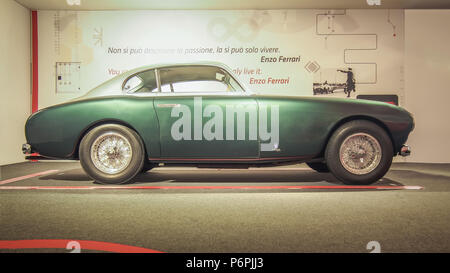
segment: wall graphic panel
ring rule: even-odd
[[[359,95],[393,94],[398,96],[400,106],[404,101],[403,86],[403,30],[404,10],[378,10],[259,10],[235,11],[39,11],[39,70],[40,108],[65,101],[81,95],[102,82],[129,69],[149,64],[206,61],[217,61],[228,65],[247,87],[256,93],[298,96],[326,96],[355,98]],[[57,92],[57,63],[80,63],[79,75],[76,92]]]

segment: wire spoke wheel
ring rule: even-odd
[[[386,174],[391,165],[394,154],[394,147],[388,133],[383,128],[372,122],[365,120],[353,120],[342,125],[335,130],[328,143],[324,155],[325,161],[330,171],[334,176],[345,184],[354,185],[368,185],[376,182]]]
[[[382,150],[379,142],[372,136],[368,134],[364,133],[357,133],[349,136],[343,141],[339,151],[339,158],[342,165],[346,170],[353,174],[360,175],[368,174],[377,168],[381,161],[382,154]]]
[[[95,167],[99,170],[105,173],[110,174],[115,174],[119,173],[128,167],[131,161],[133,154],[132,147],[129,141],[125,137],[120,134],[113,132],[106,132],[95,139],[91,147],[91,159]]]

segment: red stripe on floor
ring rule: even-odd
[[[0,190],[32,190],[36,189],[57,190],[70,190],[83,189],[87,190],[102,189],[379,189],[396,189],[419,190],[424,188],[420,186],[345,186],[347,185],[339,186],[292,186],[4,186],[0,187]]]
[[[0,249],[66,249],[71,250],[71,243],[78,243],[80,251],[87,250],[92,250],[109,252],[124,253],[165,253],[156,250],[139,247],[132,246],[113,243],[95,241],[79,240],[73,240],[55,239],[49,240],[46,239],[42,240],[13,240],[15,241],[0,240]]]
[[[49,171],[40,172],[28,175],[18,177],[0,181],[0,185],[2,185],[18,181],[23,180],[30,178],[44,175],[48,174],[59,171],[57,170],[47,170]]]

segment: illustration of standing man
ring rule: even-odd
[[[344,90],[346,94],[347,92],[347,97],[350,97],[350,92],[353,91],[355,92],[355,80],[354,75],[352,69],[353,68],[348,68],[348,70],[342,70],[338,69],[337,71],[348,74],[347,75],[346,87]]]

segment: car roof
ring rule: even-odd
[[[136,73],[147,70],[158,68],[162,68],[180,66],[211,66],[218,67],[223,69],[231,74],[232,73],[232,69],[223,63],[211,61],[201,61],[199,62],[175,63],[161,63],[150,65],[143,66],[132,69],[127,71],[122,74],[123,76],[128,77]]]
[[[232,70],[228,66],[224,64],[219,62],[209,61],[203,61],[199,62],[177,63],[161,63],[143,66],[138,67],[127,71],[120,74],[112,78],[87,92],[87,93],[73,100],[77,100],[95,97],[101,96],[114,95],[123,95],[122,90],[122,83],[128,78],[138,73],[146,70],[162,68],[170,67],[189,66],[211,66],[220,68],[224,70],[231,75],[233,75],[233,77],[244,90],[244,92],[248,92],[248,90],[244,84],[233,74]]]

